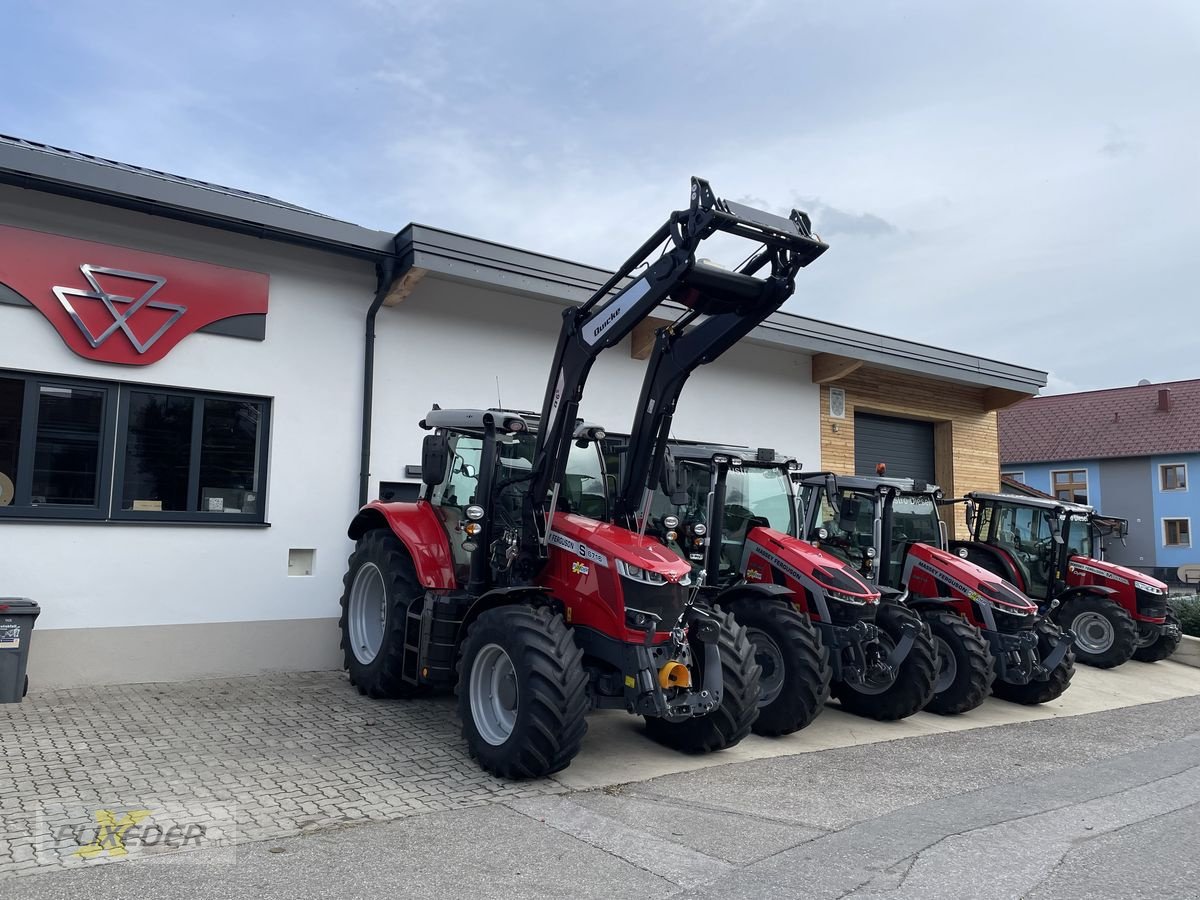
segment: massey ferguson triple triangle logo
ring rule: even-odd
[[[8,322],[6,306],[27,304],[41,313],[73,354],[96,362],[132,366],[154,365],[195,331],[254,341],[266,339],[269,275],[198,260],[0,224],[0,321]],[[31,359],[37,360],[41,351],[35,341],[27,348]]]
[[[144,354],[187,310],[186,306],[150,299],[165,284],[167,278],[87,264],[78,267],[93,290],[88,291],[56,285],[52,289],[54,294],[80,330],[92,348],[98,348],[118,330],[122,331],[139,354]],[[114,321],[98,335],[93,334],[78,312],[69,297],[101,302]],[[142,307],[171,312],[170,316],[145,340],[139,339],[129,322]],[[138,297],[109,293],[99,282],[97,276],[108,276],[149,285]]]

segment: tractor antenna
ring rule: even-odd
[[[497,391],[497,409],[503,409],[503,406],[501,398],[500,385],[499,376],[497,375],[495,376]]]

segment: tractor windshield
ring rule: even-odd
[[[894,498],[892,506],[893,543],[923,543],[940,546],[940,532],[939,519],[934,498],[927,494],[901,494]]]
[[[771,528],[784,533],[793,533],[795,510],[789,483],[785,472],[775,467],[765,468],[747,466],[740,469],[730,468],[727,477],[725,512],[728,521],[731,514],[747,519],[762,519]]]

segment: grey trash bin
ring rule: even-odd
[[[29,649],[34,622],[40,613],[40,607],[34,601],[23,598],[0,598],[0,703],[20,703],[27,690],[28,682],[26,673]]]

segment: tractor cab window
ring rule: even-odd
[[[582,447],[572,443],[562,485],[559,492],[558,509],[597,520],[606,520],[608,508],[607,494],[602,457],[596,443],[588,442]]]
[[[1089,517],[1085,515],[1071,515],[1069,519],[1068,530],[1065,536],[1068,548],[1068,555],[1089,558],[1093,558],[1093,542],[1092,525]]]
[[[852,490],[843,488],[840,492],[840,510],[835,510],[823,490],[814,528],[825,528],[829,536],[822,543],[822,548],[842,558],[855,567],[863,567],[867,558],[866,551],[874,546],[874,495],[868,492],[858,493]]]
[[[743,466],[739,468],[731,468],[727,471],[722,535],[722,568],[740,568],[742,554],[750,531],[756,527],[768,527],[786,534],[793,532],[795,511],[786,472],[772,467]]]
[[[912,544],[919,543],[941,547],[941,533],[936,503],[933,497],[927,494],[899,494],[892,499],[892,527],[889,560],[891,571],[886,574],[888,584],[900,584],[907,550]]]
[[[1036,596],[1043,596],[1047,593],[1053,566],[1054,541],[1047,510],[1034,507],[1008,506],[997,508],[992,543],[1007,553],[1025,582],[1026,592]]]
[[[450,452],[450,459],[445,479],[433,488],[431,499],[447,533],[457,579],[462,583],[468,578],[471,553],[462,546],[468,542],[468,536],[463,529],[467,521],[465,513],[466,507],[477,502],[476,496],[479,480],[479,469],[482,452],[482,437],[450,433],[448,437]]]

